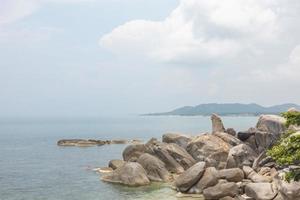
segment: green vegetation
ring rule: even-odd
[[[291,125],[298,125],[299,127],[300,123],[300,112],[293,111],[291,112],[285,112],[281,114],[281,115],[287,119],[286,126],[289,127]]]
[[[267,153],[267,155],[272,157],[276,162],[278,164],[282,166],[293,165],[299,165],[300,163],[300,132],[299,134],[292,131],[287,131],[278,142],[278,143],[271,148]],[[300,125],[300,112],[286,112],[281,115],[287,119],[287,123],[286,126],[288,127],[291,125]],[[284,178],[288,181],[289,181],[293,180],[298,181],[300,180],[300,169],[296,169],[298,170],[290,170],[292,171],[286,173]]]

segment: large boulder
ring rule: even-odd
[[[273,133],[278,139],[282,133],[286,130],[285,123],[286,123],[286,119],[277,115],[261,115],[256,126],[256,127],[259,131]]]
[[[272,181],[272,178],[269,176],[264,176],[260,174],[259,174],[254,170],[250,167],[248,166],[244,166],[243,169],[244,172],[246,177],[249,179],[253,182],[258,183],[262,183],[266,182],[267,183]]]
[[[244,178],[244,174],[243,170],[242,170],[239,168],[232,168],[230,169],[223,169],[218,172],[218,174],[219,178],[224,179],[225,179],[229,182],[239,182],[243,180]]]
[[[277,181],[279,192],[283,198],[285,200],[293,200],[300,199],[300,182],[295,182],[293,181],[289,183],[285,181],[281,180],[280,180],[278,181]]]
[[[225,166],[227,157],[229,151],[232,146],[220,138],[214,135],[210,134],[204,134],[194,138],[189,144],[187,147],[187,151],[191,154],[194,159],[198,161],[207,161],[208,165],[211,166],[218,168],[221,168]]]
[[[184,148],[186,148],[189,142],[192,140],[191,137],[183,134],[171,133],[167,133],[162,136],[162,141],[166,143],[174,143]]]
[[[213,200],[220,199],[224,197],[234,197],[239,194],[239,189],[236,183],[231,182],[227,182],[219,181],[220,182],[216,185],[211,187],[209,187],[203,190],[203,195],[206,200]]]
[[[185,169],[187,169],[194,165],[196,162],[196,161],[185,149],[174,143],[172,143],[167,145],[166,144],[166,149],[171,156]]]
[[[257,146],[257,150],[258,152],[259,153],[263,152],[271,147],[279,138],[278,136],[270,132],[258,131],[255,134],[255,141]]]
[[[229,145],[235,146],[243,143],[242,142],[242,141],[237,138],[236,137],[224,132],[215,132],[212,134],[220,138],[225,141],[225,142],[231,144]]]
[[[202,176],[205,170],[206,164],[205,162],[198,162],[179,176],[177,178],[175,181],[175,184],[177,188],[180,192],[187,192],[191,187],[197,183]]]
[[[147,149],[146,152],[157,157],[166,164],[167,169],[172,172],[175,173],[181,173],[186,169],[187,169],[192,166],[196,163],[195,159],[183,148],[178,145],[174,143],[169,143],[171,144],[161,142],[155,139],[150,139],[152,140],[148,141],[146,145],[145,145]]]
[[[245,144],[241,144],[239,145],[234,147],[230,149],[227,160],[226,167],[227,168],[241,168],[244,166],[252,166],[253,163],[256,157],[258,156],[256,152],[249,146]]]
[[[124,165],[126,162],[122,160],[112,160],[110,161],[108,166],[114,170]]]
[[[189,190],[189,193],[197,193],[199,194],[203,192],[203,190],[209,187],[216,185],[218,182],[218,172],[215,167],[207,167],[203,175],[196,185]]]
[[[144,153],[146,152],[146,148],[144,144],[135,144],[127,146],[123,152],[123,157],[124,161],[129,161],[136,162],[139,157],[140,156]]]
[[[137,161],[138,163],[142,165],[142,167],[146,170],[148,178],[152,181],[163,181],[165,182],[169,180],[170,176],[170,175],[163,162],[157,158],[147,153],[143,154],[142,154]]]
[[[104,181],[114,183],[124,184],[124,185],[137,187],[138,186],[142,186],[150,184],[150,181],[147,176],[147,172],[145,170],[139,163],[133,162],[128,162],[123,165],[112,172],[104,175],[101,179]]]
[[[212,114],[211,118],[212,124],[212,133],[219,132],[224,132],[226,131],[223,124],[222,119],[216,114]]]
[[[277,194],[277,192],[275,188],[273,187],[271,183],[248,183],[245,187],[245,194],[250,197],[254,198],[256,200],[271,200],[275,198]]]

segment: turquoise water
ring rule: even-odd
[[[106,166],[109,160],[121,158],[121,154],[126,145],[115,145],[85,148],[70,147],[66,148],[56,146],[57,140],[65,138],[122,139],[141,139],[145,141],[152,137],[161,138],[162,133],[171,132],[179,132],[196,135],[210,130],[211,126],[209,117],[150,117],[131,116],[127,117],[115,117],[94,119],[52,120],[0,120],[0,200],[95,200],[118,199],[122,200],[133,199],[155,199],[160,198],[173,200],[176,199],[173,191],[166,186],[159,186],[156,184],[146,187],[135,189],[100,182],[99,175],[90,169],[98,167]],[[244,130],[251,126],[255,125],[258,117],[223,117],[225,127],[233,127],[237,130]]]

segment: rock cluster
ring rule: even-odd
[[[137,143],[141,143],[141,141],[139,140],[101,140],[87,139],[89,140],[83,139],[62,139],[57,142],[57,145],[60,146],[71,147],[69,146],[84,147],[99,146],[113,144],[120,144]]]
[[[212,117],[212,133],[207,133],[192,137],[179,134],[164,134],[161,141],[154,138],[144,144],[132,144],[126,147],[123,153],[123,161],[112,160],[109,164],[113,171],[102,176],[102,181],[124,184],[130,186],[140,186],[149,184],[151,181],[168,182],[174,185],[177,191],[181,193],[192,194],[202,194],[206,200],[228,200],[232,199],[239,200],[281,200],[300,199],[300,183],[287,183],[279,178],[280,171],[273,160],[265,154],[266,150],[279,139],[285,130],[285,119],[278,116],[272,115],[262,115],[259,119],[256,128],[251,128],[247,131],[242,131],[237,133],[232,129],[225,129],[220,117],[214,114]]]

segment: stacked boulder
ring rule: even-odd
[[[206,133],[192,137],[185,135],[168,133],[162,136],[162,142],[154,138],[144,144],[137,144],[129,145],[123,152],[123,161],[112,160],[109,165],[114,170],[102,176],[102,180],[115,183],[119,183],[131,186],[140,186],[149,184],[153,181],[166,182],[172,183],[178,192],[190,194],[201,194],[208,200],[226,199],[247,200],[279,200],[300,199],[300,185],[292,183],[286,183],[279,178],[276,164],[271,158],[266,156],[266,150],[276,142],[285,131],[285,119],[281,117],[273,115],[261,115],[255,128],[251,128],[247,131],[239,132],[237,134],[233,128],[225,129],[220,117],[214,114],[211,116],[212,124],[212,133]]]

